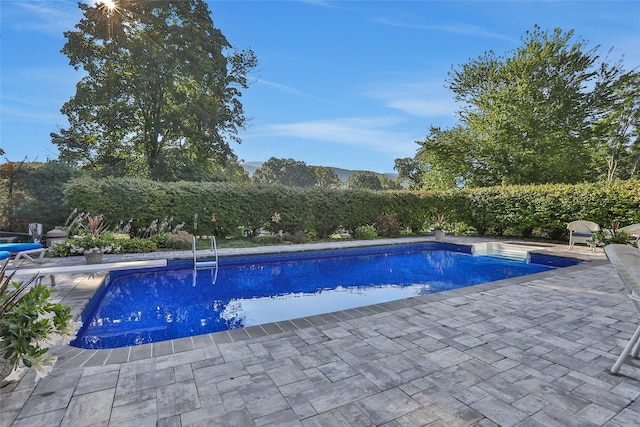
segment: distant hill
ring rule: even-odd
[[[348,177],[358,172],[362,172],[362,170],[352,170],[337,168],[331,168],[337,175],[341,182],[347,182]],[[247,172],[251,177],[255,171],[260,168],[263,162],[241,162],[240,164]],[[392,180],[396,180],[398,175],[395,173],[382,173],[374,172],[378,177],[383,175]]]

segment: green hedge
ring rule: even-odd
[[[342,227],[353,232],[359,226],[373,224],[376,216],[384,213],[396,216],[405,227],[409,227],[415,232],[422,230],[439,213],[444,214],[448,222],[471,227],[480,235],[510,235],[528,237],[532,235],[558,239],[566,235],[566,223],[577,219],[590,220],[605,226],[615,219],[624,225],[640,222],[640,182],[635,180],[600,184],[516,186],[467,189],[444,192],[346,190],[317,188],[294,188],[278,186],[245,186],[221,183],[189,182],[161,183],[133,178],[110,178],[99,180],[84,177],[68,181],[64,191],[66,205],[91,214],[102,214],[113,224],[133,219],[134,232],[148,226],[155,219],[173,218],[172,224],[183,223],[185,231],[201,235],[234,236],[243,228],[252,234],[262,228],[294,234],[303,230],[324,238]],[[281,221],[274,223],[272,217],[278,211]],[[217,221],[210,222],[213,212]],[[193,218],[198,217],[197,230]]]

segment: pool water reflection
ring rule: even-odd
[[[167,268],[150,271],[113,272],[83,312],[84,325],[73,345],[84,348],[111,348],[148,343],[303,317],[464,287],[553,269],[555,262],[546,256],[544,263],[524,263],[489,257],[473,257],[466,246],[434,244],[430,243],[271,255],[221,258],[219,270],[194,270],[189,262],[172,262]],[[564,258],[558,265],[572,264]]]

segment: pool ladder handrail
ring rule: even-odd
[[[212,284],[215,284],[217,280],[218,270],[218,259],[217,244],[214,236],[212,236],[211,241],[211,250],[215,256],[215,261],[198,261],[197,258],[196,243],[196,239],[194,235],[192,238],[192,246],[194,266],[193,277],[193,281],[192,286],[196,287],[197,280],[198,270],[210,270],[212,275],[211,278]]]
[[[211,252],[214,254],[215,260],[211,261],[198,261],[197,257],[196,242],[196,238],[194,235],[192,238],[192,250],[193,254],[194,268],[218,268],[218,256],[217,245],[216,241],[215,236],[211,236]]]

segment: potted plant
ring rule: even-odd
[[[79,233],[65,243],[69,246],[71,253],[84,255],[85,259],[88,264],[97,264],[102,262],[103,253],[116,252],[120,249],[114,236],[110,233],[106,231],[108,225],[103,222],[103,216],[92,216],[88,215],[79,223]]]
[[[445,236],[444,228],[446,224],[446,220],[444,215],[443,214],[439,214],[437,215],[436,215],[434,223],[433,222],[432,227],[434,231],[435,238],[439,241],[444,240]]]
[[[56,357],[47,354],[50,347],[59,343],[68,344],[75,335],[81,324],[71,320],[71,308],[63,305],[51,298],[51,290],[43,284],[34,284],[35,276],[30,281],[22,282],[13,280],[15,272],[10,275],[5,274],[6,263],[0,269],[0,382],[18,380],[26,368],[34,368],[36,372],[36,381],[46,376],[51,370],[56,362]]]

